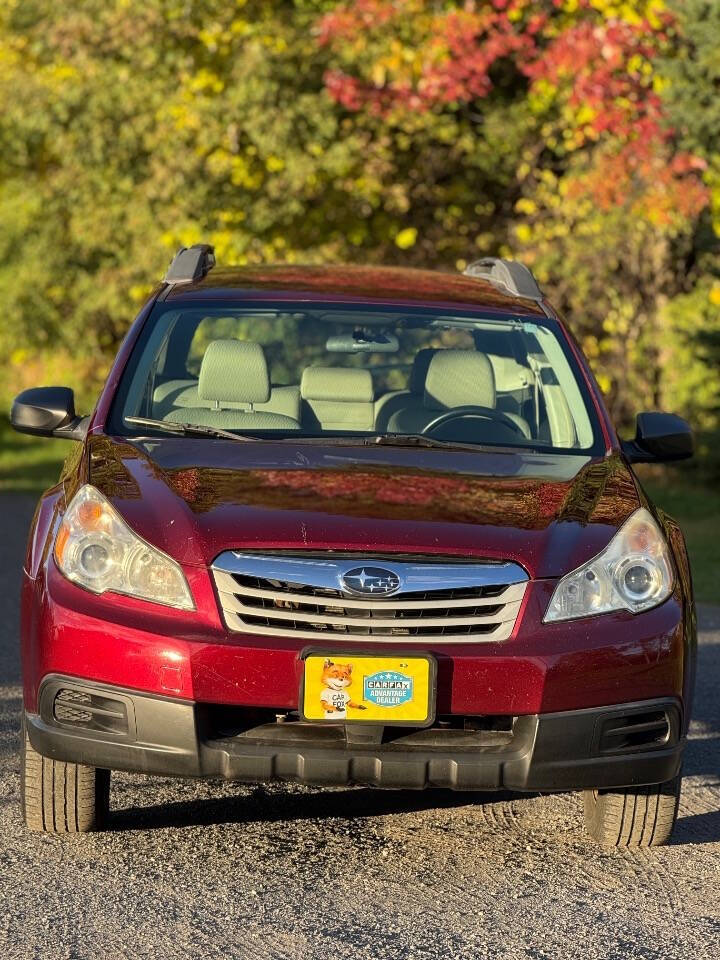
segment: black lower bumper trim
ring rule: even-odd
[[[510,742],[484,748],[405,748],[395,743],[361,744],[312,736],[285,740],[280,736],[260,740],[252,735],[220,736],[203,729],[196,703],[162,698],[57,676],[46,679],[41,690],[39,714],[25,714],[28,733],[34,749],[54,759],[100,767],[163,775],[223,778],[244,781],[288,780],[319,785],[362,784],[385,788],[419,789],[430,787],[470,790],[556,791],[656,784],[673,778],[680,769],[684,742],[680,737],[680,703],[672,698],[516,718]],[[131,732],[128,736],[68,727],[56,721],[51,704],[59,685],[122,698],[129,710]],[[649,711],[666,713],[669,728],[665,741],[612,753],[602,747],[601,731],[636,715],[640,722]]]

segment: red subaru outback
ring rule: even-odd
[[[666,842],[676,817],[693,684],[696,631],[688,558],[680,529],[650,502],[631,469],[634,462],[681,459],[693,451],[688,424],[669,414],[641,413],[634,441],[620,443],[578,346],[524,265],[486,258],[459,275],[391,268],[295,267],[215,270],[212,247],[183,249],[132,326],[92,415],[78,418],[69,388],[27,389],[11,411],[16,430],[77,440],[58,483],[42,496],[31,530],[22,586],[23,727],[22,798],[27,826],[46,831],[85,831],[102,826],[108,812],[110,769],[167,775],[403,788],[583,792],[589,834],[605,844],[644,845]]]

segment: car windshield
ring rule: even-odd
[[[116,396],[110,427],[118,433],[137,436],[156,431],[177,433],[191,426],[207,429],[187,431],[197,436],[212,436],[214,430],[252,437],[291,438],[351,437],[390,443],[418,437],[437,442],[526,448],[562,452],[601,452],[597,422],[584,380],[554,321],[516,316],[447,313],[429,309],[351,307],[345,304],[214,304],[157,304],[137,342]]]

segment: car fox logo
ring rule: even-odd
[[[321,679],[324,688],[320,696],[321,705],[325,713],[325,718],[342,719],[347,718],[347,708],[362,710],[368,709],[363,704],[353,701],[346,689],[352,684],[352,664],[343,664],[335,663],[329,659],[325,659]]]

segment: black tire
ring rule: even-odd
[[[662,784],[616,790],[584,791],[584,815],[586,827],[591,837],[603,846],[612,847],[647,847],[665,845],[670,839],[677,817],[682,779],[679,775],[673,779]]]
[[[101,830],[106,826],[109,810],[110,771],[82,765],[52,760],[35,751],[30,742],[23,722],[21,753],[21,798],[23,819],[30,830],[52,833],[82,833]]]

